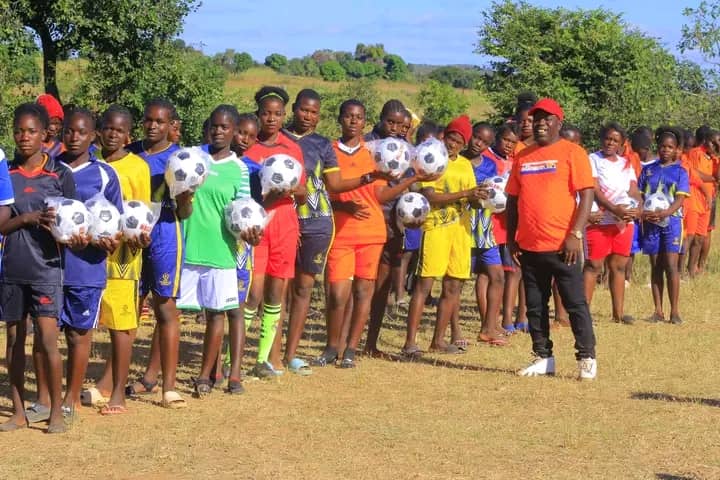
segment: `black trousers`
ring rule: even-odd
[[[550,338],[549,300],[551,296],[552,279],[555,278],[563,304],[568,313],[575,340],[576,358],[595,358],[595,348],[596,342],[589,308],[585,297],[581,265],[579,261],[572,265],[568,265],[563,261],[564,255],[556,252],[535,252],[523,251],[520,257],[524,287],[526,294],[527,315],[534,353],[543,359],[552,356],[553,343]]]

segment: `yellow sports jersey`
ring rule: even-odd
[[[141,157],[129,152],[125,157],[110,163],[117,173],[120,181],[123,201],[138,200],[149,206],[151,194],[150,171],[148,164]],[[113,254],[109,256],[107,261],[108,279],[140,280],[142,250],[133,250],[123,242]]]
[[[464,156],[458,155],[456,159],[449,161],[447,169],[439,179],[433,182],[425,182],[421,183],[422,188],[432,188],[438,193],[455,193],[476,187],[475,176],[471,162]],[[423,230],[429,230],[439,226],[455,223],[459,221],[470,222],[470,211],[467,199],[462,199],[440,207],[432,207],[423,225]]]

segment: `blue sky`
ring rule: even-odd
[[[473,52],[483,11],[492,4],[487,0],[395,0],[388,2],[362,0],[352,1],[325,0],[298,2],[284,0],[249,2],[233,0],[205,0],[198,11],[189,15],[181,39],[211,55],[229,48],[249,52],[256,61],[262,62],[269,53],[279,52],[291,58],[304,56],[320,49],[353,51],[357,43],[382,43],[389,52],[398,54],[411,63],[444,64],[484,64],[483,58]],[[528,3],[545,7],[588,8],[603,7],[623,14],[628,23],[661,40],[673,52],[680,38],[680,30],[684,21],[683,8],[697,6],[700,0],[657,0],[653,1],[609,0],[598,2],[583,0],[570,0],[566,2],[543,0],[532,0]]]

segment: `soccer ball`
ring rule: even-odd
[[[262,231],[270,220],[270,217],[262,206],[249,197],[237,199],[228,204],[225,208],[224,214],[226,227],[235,238],[241,240],[241,234],[254,227],[259,227]]]
[[[156,221],[155,216],[148,206],[141,201],[131,200],[123,203],[122,228],[124,239],[136,239],[143,233],[150,234]]]
[[[49,198],[46,202],[48,208],[54,208],[56,214],[55,221],[50,227],[51,233],[56,240],[61,243],[68,243],[73,236],[81,235],[87,235],[91,221],[91,215],[83,203],[76,200],[64,198]]]
[[[416,226],[422,223],[425,219],[430,210],[430,205],[426,197],[418,193],[410,192],[401,196],[397,202],[396,211],[398,218],[403,225],[408,226]]]
[[[488,199],[481,202],[483,207],[490,210],[494,213],[500,213],[504,211],[507,205],[507,196],[505,192],[505,188],[507,183],[507,177],[501,176],[497,176],[488,180],[485,184],[488,188]]]
[[[374,157],[378,170],[389,174],[395,177],[399,177],[403,175],[410,166],[411,154],[411,147],[406,142],[396,138],[389,137],[380,141],[375,147]]]
[[[665,194],[661,192],[657,192],[650,195],[645,199],[644,206],[644,210],[650,212],[655,212],[665,210],[670,208],[671,202]],[[658,222],[650,222],[663,227],[669,225],[669,220],[666,218]]]
[[[115,238],[122,230],[122,220],[120,212],[113,204],[103,197],[97,196],[99,198],[92,198],[84,204],[92,216],[89,231],[92,240],[96,241],[102,238]]]
[[[263,161],[260,172],[259,172],[263,196],[273,190],[282,192],[286,192],[291,190],[297,186],[302,176],[302,165],[294,158],[285,154],[276,154],[269,157]]]
[[[204,182],[208,175],[209,169],[209,165],[212,160],[210,156],[199,147],[189,147],[180,149],[171,154],[168,160],[165,172],[165,181],[169,188],[170,197],[175,198],[180,194],[188,191],[195,192]]]
[[[435,138],[430,138],[417,146],[411,165],[417,174],[441,174],[446,170],[448,163],[448,152],[443,142]]]

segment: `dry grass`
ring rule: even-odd
[[[717,348],[720,337],[714,302],[719,292],[720,262],[717,254],[712,259],[713,272],[682,287],[682,310],[686,323],[680,327],[639,322],[635,327],[609,324],[608,292],[600,289],[593,307],[598,340],[599,380],[590,384],[573,381],[574,363],[570,329],[554,330],[559,369],[557,378],[523,379],[511,373],[528,359],[530,343],[527,335],[514,336],[510,347],[504,349],[474,346],[466,356],[428,358],[412,364],[362,358],[356,370],[320,369],[310,377],[285,376],[269,382],[246,382],[247,394],[236,398],[217,391],[204,401],[190,398],[189,377],[198,373],[202,327],[184,318],[182,341],[181,389],[190,404],[186,411],[168,411],[144,401],[130,402],[130,415],[105,419],[89,408],[82,408],[80,422],[65,436],[45,437],[41,426],[0,437],[3,460],[0,478],[65,478],[83,471],[86,478],[475,478],[702,479],[720,478],[720,402]],[[652,310],[645,278],[641,278],[629,290],[628,313],[642,318]],[[388,321],[380,342],[386,351],[397,351],[402,343],[402,320]],[[323,341],[321,323],[311,320],[300,353],[316,355]],[[462,318],[466,334],[472,339],[479,329],[467,285]],[[133,369],[138,372],[147,353],[151,324],[142,324]],[[100,354],[108,348],[108,335],[99,333],[89,376],[99,374]],[[421,343],[426,346],[432,333],[429,312],[423,324]],[[1,394],[7,395],[7,374],[0,368]],[[0,401],[0,410],[7,411],[10,404],[4,396]],[[643,258],[638,268],[640,278],[647,270]]]

